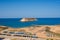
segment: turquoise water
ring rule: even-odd
[[[35,25],[56,25],[60,24],[60,18],[37,18],[37,21],[29,22],[23,22],[19,21],[22,19],[20,18],[0,18],[0,25],[5,26],[7,26],[15,28],[23,27]]]

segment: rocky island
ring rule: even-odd
[[[38,19],[34,18],[23,18],[19,21],[24,22],[35,21]]]

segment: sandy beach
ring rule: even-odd
[[[26,27],[26,28],[11,28],[11,27],[9,27],[7,28],[7,27],[0,26],[0,28],[1,30],[0,30],[0,36],[1,36],[1,33],[3,35],[3,34],[6,34],[6,35],[9,34],[9,35],[12,35],[8,37],[11,37],[14,38],[14,35],[17,35],[16,33],[19,33],[20,32],[20,34],[17,34],[20,35],[19,37],[17,36],[19,38],[19,37],[30,37],[30,38],[43,38],[43,39],[51,38],[51,39],[59,39],[60,38],[60,25],[35,25],[36,26]],[[12,33],[14,33],[12,34]],[[10,34],[11,33],[11,34]],[[24,34],[23,33],[24,33]],[[23,35],[22,34],[23,34]],[[22,36],[21,36],[22,35]],[[2,37],[3,37],[3,36]]]

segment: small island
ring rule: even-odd
[[[23,18],[19,21],[24,22],[35,21],[38,19],[34,18]]]

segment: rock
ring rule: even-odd
[[[24,22],[35,21],[38,19],[34,18],[23,18],[19,21]]]

